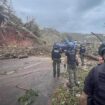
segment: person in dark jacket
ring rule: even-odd
[[[67,59],[67,69],[69,76],[69,86],[71,89],[76,85],[78,85],[77,78],[77,70],[78,62],[76,54],[76,50],[74,46],[75,45],[71,43],[66,53]]]
[[[52,51],[52,55],[53,65],[53,77],[55,78],[57,74],[57,77],[61,76],[60,75],[60,69],[61,57],[61,53],[58,47],[56,46],[54,46]]]
[[[84,85],[83,93],[80,98],[80,105],[105,105],[105,43],[102,43],[100,47],[99,48],[99,54],[102,58],[104,62],[98,62],[101,64],[99,64],[92,69],[87,76],[85,80]]]

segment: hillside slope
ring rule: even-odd
[[[61,33],[53,29],[49,28],[45,28],[42,30],[40,30],[41,37],[43,40],[44,41],[45,41],[47,45],[52,45],[57,42],[60,42],[62,40]]]

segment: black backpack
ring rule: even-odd
[[[80,47],[80,54],[86,53],[84,52],[86,51],[85,47]]]
[[[68,62],[69,64],[73,64],[76,63],[76,50],[74,49],[69,49],[67,53]]]
[[[54,49],[52,52],[52,58],[55,59],[60,59],[61,57],[61,55],[59,49]]]

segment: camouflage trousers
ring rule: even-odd
[[[80,57],[81,61],[83,67],[84,64],[84,54],[80,54]]]
[[[58,78],[60,75],[60,59],[56,59],[54,60],[53,61],[53,76],[56,77],[56,74]]]
[[[77,85],[77,70],[76,65],[72,65],[68,64],[67,66],[67,70],[69,75],[69,80],[70,86],[71,88]]]

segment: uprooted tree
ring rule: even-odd
[[[11,1],[7,0],[1,0],[0,3],[0,25],[1,27],[5,25],[5,26],[9,26],[7,25],[11,26],[16,27],[16,31],[22,30],[27,33],[32,37],[38,40],[38,37],[40,37],[39,28],[35,21],[33,20],[35,19],[30,20],[30,21],[25,23],[25,25],[23,24],[21,19],[16,16],[15,15],[15,14],[12,8],[11,3],[13,1],[9,0]]]

